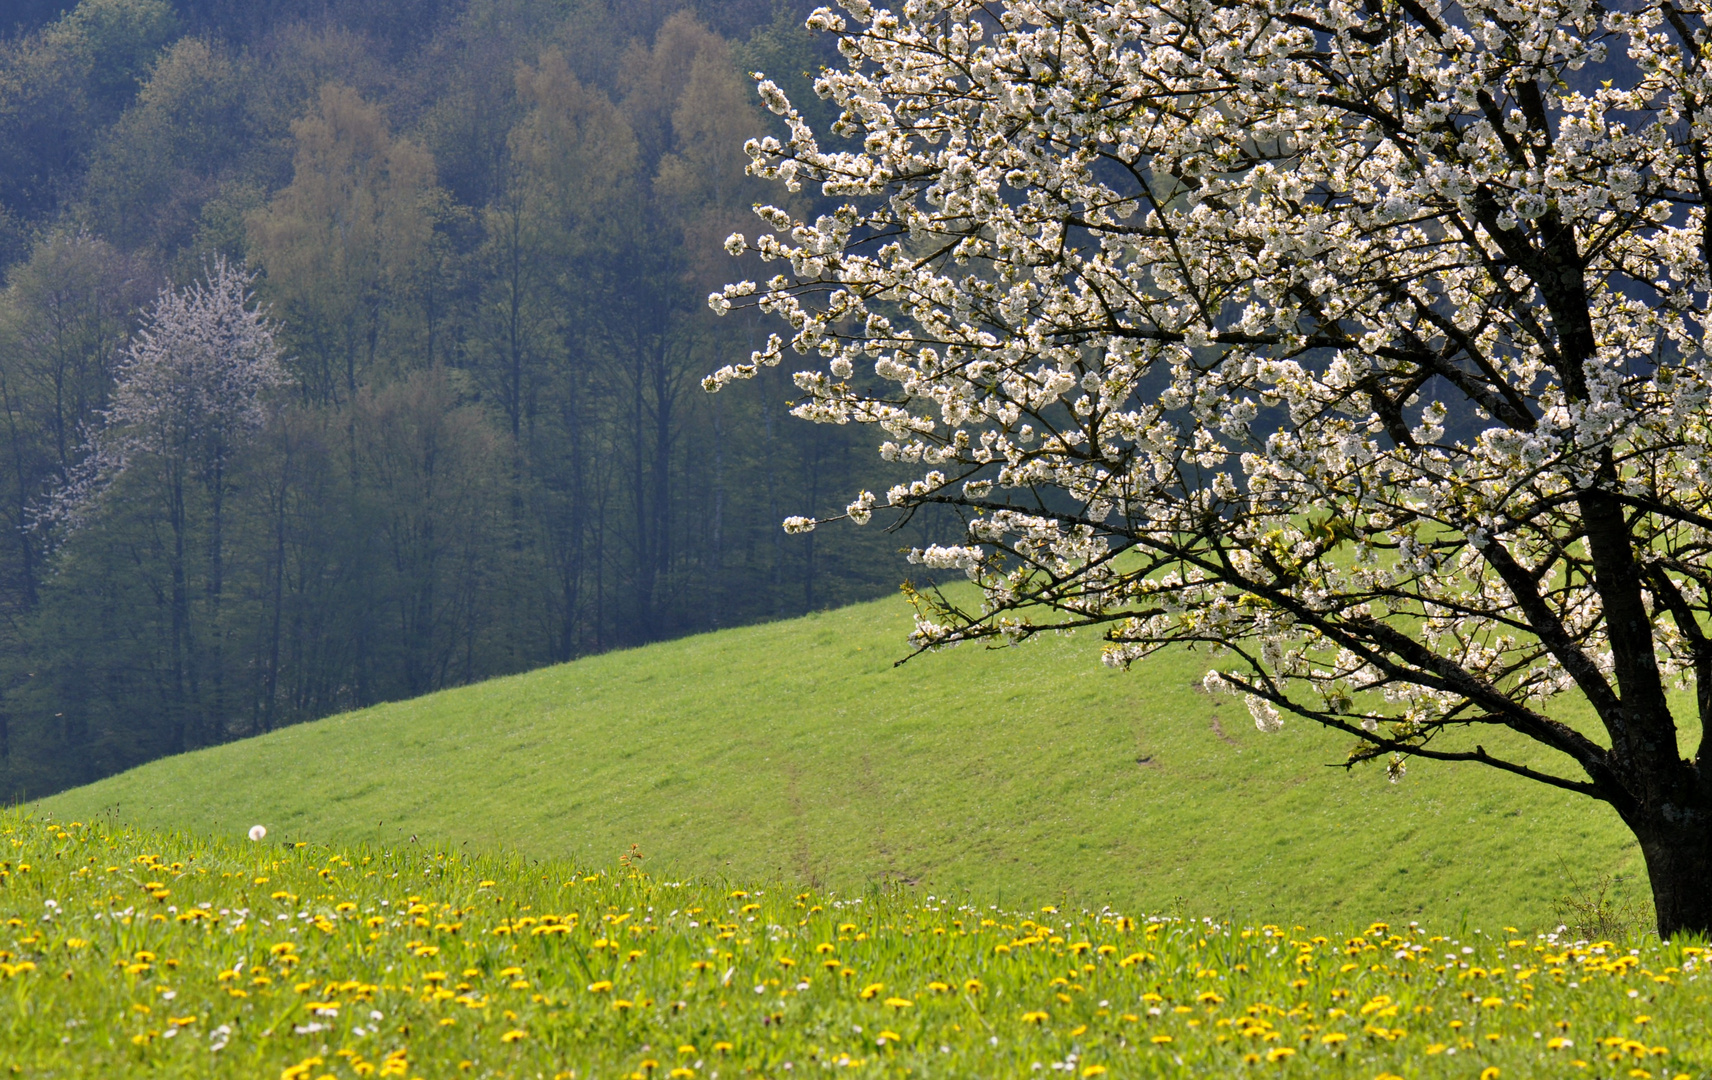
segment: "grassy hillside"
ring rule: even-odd
[[[955,650],[892,666],[904,650],[908,605],[898,598],[797,619],[689,638],[378,707],[167,760],[46,800],[42,809],[65,820],[108,815],[144,827],[235,836],[257,822],[279,835],[343,843],[407,841],[608,863],[636,843],[656,874],[778,880],[849,891],[877,881],[914,883],[938,895],[1025,905],[1051,901],[1212,914],[1314,923],[1427,916],[1436,924],[1544,926],[1570,878],[1640,874],[1639,857],[1613,813],[1579,799],[1474,767],[1418,765],[1395,787],[1376,769],[1336,770],[1345,745],[1298,722],[1273,737],[1255,732],[1240,701],[1200,691],[1201,657],[1176,652],[1125,674],[1101,668],[1092,637],[1057,638],[1006,651]]]

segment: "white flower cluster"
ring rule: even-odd
[[[967,572],[985,591],[979,613],[924,613],[914,639],[924,647],[1083,625],[1105,627],[1111,663],[1126,664],[1169,642],[1204,642],[1239,658],[1218,682],[1247,696],[1258,727],[1274,730],[1291,711],[1353,735],[1361,758],[1389,754],[1476,759],[1610,798],[1633,738],[1610,751],[1544,713],[1552,696],[1574,689],[1610,724],[1647,722],[1674,755],[1664,683],[1712,660],[1704,626],[1712,577],[1712,369],[1703,345],[1711,328],[1712,3],[1645,0],[1618,10],[1580,0],[1474,0],[1366,6],[1345,0],[1006,0],[906,0],[896,12],[846,0],[807,21],[836,37],[846,63],[814,84],[841,111],[830,132],[816,134],[774,83],[759,86],[788,133],[750,142],[751,171],[796,191],[808,183],[839,206],[812,219],[761,206],[762,233],[727,242],[782,267],[768,283],[739,282],[711,298],[715,311],[754,302],[789,330],[705,382],[712,391],[794,353],[820,361],[796,376],[801,418],[879,426],[884,459],[925,467],[886,496],[891,507],[954,504],[969,518],[968,543],[919,549],[911,561]],[[1466,725],[1516,729],[1578,763],[1588,780],[1558,778],[1451,743]],[[848,515],[865,522],[874,500],[865,493]]]
[[[143,458],[172,459],[200,474],[219,476],[232,450],[263,427],[267,417],[267,395],[287,381],[273,324],[253,298],[253,275],[220,258],[215,258],[204,279],[180,289],[165,288],[148,311],[143,326],[119,364],[103,428],[93,432],[71,483],[56,495],[41,515],[43,522],[76,526],[94,500],[125,470]]]

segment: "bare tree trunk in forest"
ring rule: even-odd
[[[561,662],[571,660],[579,652],[581,616],[584,539],[584,428],[582,383],[583,371],[577,344],[566,334],[567,365],[562,421],[567,438],[568,485],[565,497],[567,504],[561,538],[560,576],[561,612],[554,658]]]
[[[713,476],[710,567],[711,571],[710,590],[713,594],[709,609],[709,625],[715,629],[722,625],[721,613],[724,605],[723,570],[723,521],[725,494],[724,485],[724,438],[722,400],[716,395],[711,403],[711,417],[714,469]]]
[[[506,215],[506,226],[508,230],[505,272],[507,312],[506,334],[507,342],[507,365],[504,383],[504,401],[514,446],[520,439],[523,391],[522,293],[523,255],[521,248],[521,230],[522,218],[520,209],[513,206]]]
[[[648,349],[638,329],[633,354],[630,427],[631,441],[631,474],[630,491],[634,528],[633,575],[636,610],[640,613],[642,640],[653,640],[655,636],[654,603],[654,563],[651,530],[652,520],[647,503],[650,489],[647,460],[648,441],[645,423],[644,394]]]
[[[38,590],[35,543],[30,527],[30,507],[32,495],[29,478],[30,470],[26,459],[24,438],[18,419],[20,403],[16,401],[4,370],[0,368],[0,407],[5,407],[15,495],[12,517],[13,537],[18,544],[22,605],[25,611],[34,609],[38,601]]]
[[[273,527],[271,563],[269,578],[269,618],[267,655],[264,666],[260,722],[260,727],[263,732],[274,730],[277,719],[278,687],[280,667],[286,551],[287,519],[291,473],[294,455],[291,435],[287,434],[283,440],[282,457],[278,464],[278,481],[269,491],[268,507]]]
[[[608,490],[603,483],[597,505],[595,539],[595,582],[596,594],[594,627],[596,652],[603,650],[608,639],[605,634],[606,525]]]
[[[666,629],[662,615],[672,580],[673,541],[672,530],[672,472],[676,394],[669,370],[669,343],[663,335],[654,356],[653,376],[654,416],[652,477],[653,497],[654,637],[664,636]]]
[[[178,754],[188,749],[189,707],[186,685],[190,682],[188,604],[185,565],[185,510],[182,478],[175,462],[169,466],[169,524],[172,534],[169,604],[171,663],[171,751]]]
[[[810,440],[809,480],[806,507],[811,514],[818,509],[823,443],[819,431],[811,430],[807,433]],[[816,538],[812,531],[801,537],[806,542],[804,564],[804,611],[813,611],[815,606]]]
[[[778,497],[776,463],[778,450],[772,396],[762,399],[764,482],[766,497],[768,523],[781,521]],[[775,616],[782,614],[782,579],[784,555],[782,530],[775,527],[770,532],[772,559],[768,577],[771,614]]]
[[[214,451],[211,490],[211,510],[209,552],[209,577],[207,587],[209,615],[209,680],[212,685],[210,712],[206,719],[209,741],[216,742],[224,740],[229,722],[226,706],[224,678],[224,629],[222,617],[224,574],[224,537],[226,448],[218,444]]]

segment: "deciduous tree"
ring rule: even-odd
[[[922,648],[1027,638],[1053,628],[1101,627],[1114,666],[1184,641],[1214,647],[1210,686],[1242,693],[1264,731],[1293,715],[1351,739],[1350,763],[1382,758],[1395,779],[1412,759],[1485,766],[1606,802],[1634,832],[1647,862],[1661,933],[1712,931],[1712,365],[1704,340],[1712,321],[1712,73],[1706,68],[1712,9],[1702,0],[1647,0],[1619,7],[1564,0],[1397,1],[909,0],[898,13],[842,0],[848,17],[822,8],[809,23],[837,35],[847,64],[815,83],[842,111],[832,130],[860,148],[826,149],[772,83],[759,89],[790,135],[750,143],[754,170],[791,188],[813,183],[844,205],[812,221],[764,207],[760,255],[788,265],[764,287],[742,282],[711,298],[717,310],[750,295],[788,323],[789,347],[823,362],[797,375],[803,418],[883,428],[882,457],[916,465],[918,478],[848,507],[859,523],[882,501],[905,512],[944,503],[966,515],[967,535],[911,555],[934,570],[962,570],[980,586],[980,604],[926,596],[913,640]],[[784,359],[779,338],[708,380],[712,389]],[[1570,703],[1590,705],[1596,726],[1568,722]]]
[[[285,379],[271,323],[252,301],[252,277],[221,259],[211,264],[206,281],[161,292],[118,366],[109,406],[71,478],[47,509],[45,519],[72,530],[100,512],[112,493],[124,486],[142,487],[150,497],[133,501],[160,513],[156,535],[163,578],[153,583],[170,626],[169,698],[176,714],[175,748],[218,739],[226,711],[222,619],[225,588],[226,512],[232,456],[266,422],[266,396]],[[192,593],[200,580],[202,597]]]
[[[302,381],[317,401],[348,402],[371,376],[370,369],[386,353],[387,335],[407,337],[421,327],[411,301],[419,298],[428,268],[433,227],[434,173],[432,158],[417,143],[392,137],[379,109],[347,87],[330,83],[322,87],[315,110],[292,126],[296,142],[292,183],[251,219],[252,244],[266,270],[269,294],[277,298],[301,349]]]

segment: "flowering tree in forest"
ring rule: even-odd
[[[274,326],[252,296],[253,275],[219,258],[209,267],[205,279],[180,289],[164,288],[144,316],[143,326],[120,361],[102,426],[89,435],[84,456],[72,479],[45,507],[43,521],[72,531],[124,499],[125,492],[142,492],[133,504],[162,510],[160,528],[149,530],[163,576],[154,589],[166,609],[170,660],[168,698],[173,716],[172,749],[185,749],[188,731],[216,726],[226,714],[222,619],[227,511],[233,456],[267,421],[267,394],[286,382]],[[201,603],[194,603],[192,581],[202,578]]]
[[[266,418],[265,393],[282,385],[286,378],[272,323],[252,300],[253,276],[218,258],[205,278],[183,289],[164,289],[146,314],[144,326],[120,362],[103,426],[91,435],[78,476],[55,500],[53,514],[73,519],[121,475],[144,459],[163,461],[180,480],[193,476],[212,485],[217,501],[232,450],[261,427]]]
[[[1354,739],[1350,762],[1384,758],[1394,780],[1411,758],[1476,763],[1607,802],[1636,834],[1648,866],[1661,933],[1712,930],[1712,741],[1712,603],[1712,279],[1712,77],[1712,5],[1705,0],[1460,0],[905,0],[900,14],[848,0],[809,21],[836,36],[846,63],[815,84],[842,112],[829,133],[813,132],[770,81],[759,90],[789,135],[751,142],[752,170],[794,191],[812,183],[838,207],[812,220],[763,206],[768,232],[727,245],[788,266],[768,282],[728,285],[710,304],[756,303],[788,323],[788,334],[706,380],[712,390],[781,361],[786,347],[821,360],[796,376],[801,418],[882,427],[882,456],[920,469],[882,499],[862,492],[845,516],[866,523],[876,508],[956,507],[968,535],[910,556],[931,568],[962,569],[981,588],[978,606],[925,595],[913,639],[921,649],[1080,627],[1103,628],[1108,662],[1126,666],[1173,642],[1214,648],[1210,686],[1242,694],[1263,731],[1299,716]],[[1579,697],[1598,724],[1565,723],[1562,704]]]

